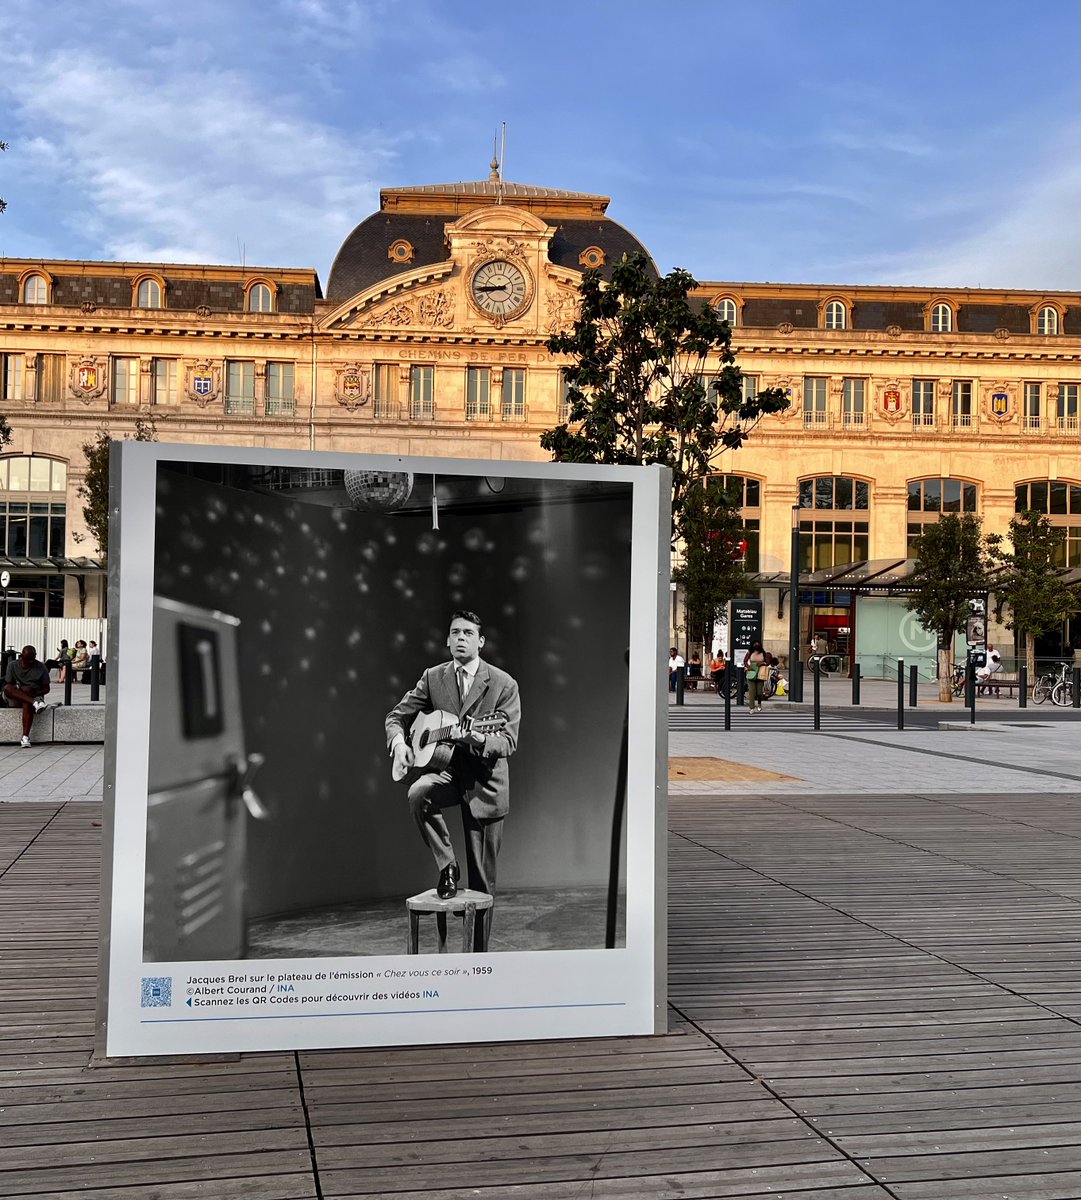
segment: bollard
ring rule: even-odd
[[[94,702],[98,701],[100,696],[100,658],[96,655],[90,659],[90,700]]]
[[[904,660],[899,658],[897,670],[897,726],[898,730],[904,730]]]
[[[745,707],[747,684],[745,668],[738,668],[736,679],[737,691],[736,702],[738,707]]]
[[[684,676],[685,668],[677,667],[675,673],[675,702],[678,707],[684,705]]]
[[[1028,690],[1028,674],[1027,665],[1021,665],[1019,669],[1018,706],[1021,709],[1027,708]]]
[[[918,666],[914,665],[910,667],[909,696],[909,706],[916,709],[918,702]]]
[[[792,674],[796,689],[795,694],[795,701],[802,703],[804,692],[803,686],[804,680],[804,664],[802,660],[797,659]]]
[[[970,710],[970,724],[975,724],[976,698],[976,686],[975,665],[973,660],[969,658],[966,667],[965,701]]]
[[[732,668],[729,664],[722,673],[722,679],[724,707],[724,728],[726,732],[731,730],[731,703],[732,699],[731,695],[730,678],[729,673]]]
[[[72,706],[72,690],[73,672],[68,664],[65,668],[64,688],[63,695],[64,696],[63,703],[66,706]]]
[[[854,663],[852,667],[852,705],[857,707],[860,703],[861,668],[859,663]]]
[[[818,661],[816,660],[813,665],[813,726],[814,730],[820,730],[821,726],[820,699],[820,685],[821,675]]]
[[[1072,706],[1075,708],[1081,708],[1081,667],[1075,666],[1072,673]]]

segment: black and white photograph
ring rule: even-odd
[[[624,943],[623,807],[618,790],[628,696],[631,487],[625,483],[165,462],[158,464],[144,961],[289,958],[418,952],[451,942],[477,952],[617,947]]]

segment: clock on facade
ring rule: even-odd
[[[470,283],[470,296],[476,307],[483,313],[494,318],[507,319],[517,315],[526,309],[531,299],[531,288],[529,279],[521,268],[503,259],[493,259],[485,262],[474,271]]]

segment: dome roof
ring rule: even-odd
[[[550,247],[551,262],[576,271],[585,270],[580,256],[591,246],[603,251],[605,263],[600,274],[609,277],[612,266],[626,254],[644,253],[655,276],[657,270],[641,241],[605,214],[609,199],[605,196],[489,180],[382,190],[381,210],[360,223],[343,242],[331,269],[326,293],[328,301],[341,302],[394,275],[446,261],[451,257],[443,230],[465,213],[503,203],[528,210],[556,228]],[[408,259],[395,257],[390,250],[397,242],[408,242],[413,252]]]

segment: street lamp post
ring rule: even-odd
[[[800,636],[799,567],[799,527],[801,508],[796,504],[792,509],[792,521],[790,555],[789,630],[789,670],[788,697],[790,702],[802,702],[802,676],[799,670]]]

